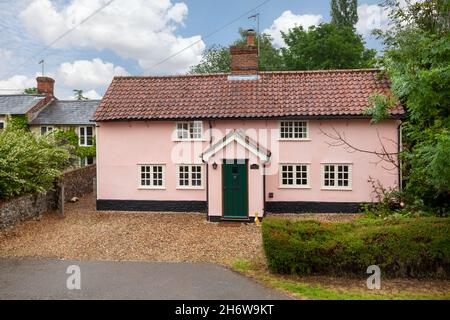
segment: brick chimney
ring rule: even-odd
[[[37,84],[37,90],[39,94],[43,94],[47,95],[48,98],[53,98],[54,96],[54,86],[55,80],[51,78],[47,77],[38,77],[36,78]]]
[[[31,121],[38,115],[41,110],[43,110],[46,105],[55,99],[54,94],[54,86],[55,80],[51,78],[47,77],[36,77],[37,85],[37,90],[38,94],[45,95],[45,99],[42,99],[39,103],[34,106],[27,112],[28,120]]]
[[[255,38],[256,34],[254,30],[250,29],[245,32],[247,39],[247,45],[238,45],[230,47],[231,59],[231,75],[256,75],[258,72],[258,50],[255,44]]]

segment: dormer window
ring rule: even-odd
[[[188,122],[178,122],[176,126],[176,128],[177,140],[202,140],[203,136],[203,129],[202,122],[200,121],[192,121]]]

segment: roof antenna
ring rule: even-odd
[[[39,61],[39,64],[43,65],[42,66],[42,77],[44,77],[44,69],[45,61],[42,59],[43,60]]]
[[[248,19],[252,19],[257,22],[257,31],[258,49],[258,59],[259,61],[260,51],[260,13],[257,13],[253,15],[248,17]]]

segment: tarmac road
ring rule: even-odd
[[[150,299],[181,299],[203,300],[210,299],[216,300],[221,299],[228,300],[237,299],[241,300],[291,299],[286,295],[268,288],[250,279],[221,266],[207,263],[171,263],[149,262],[95,261],[77,261],[46,259],[2,259],[0,261],[0,299]],[[81,289],[67,289],[67,282],[68,278],[74,279],[74,272],[66,273],[67,269],[71,264],[79,267]],[[72,284],[78,284],[73,280]]]

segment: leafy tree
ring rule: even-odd
[[[229,50],[229,48],[217,45],[213,45],[205,51],[202,60],[198,65],[191,67],[189,74],[202,74],[226,72],[230,72],[231,68],[231,56]],[[260,36],[255,38],[255,45],[257,46],[260,40],[259,70],[264,71],[270,71],[281,70],[283,69],[282,58],[278,49],[273,46],[271,37],[266,34],[261,34]],[[244,31],[240,30],[241,37],[232,44],[235,45],[246,45],[246,37]]]
[[[282,36],[287,46],[281,50],[285,66],[287,70],[308,70],[365,68],[373,66],[376,50],[365,48],[365,43],[361,35],[357,34],[353,27],[338,26],[332,23],[323,23],[318,26],[313,26],[306,30],[301,26],[290,29],[287,33],[282,33]]]
[[[390,11],[391,27],[386,31],[379,30],[375,32],[384,42],[385,54],[380,63],[387,72],[392,83],[392,92],[403,104],[407,111],[408,118],[403,124],[403,142],[404,146],[403,159],[405,189],[410,205],[419,208],[433,208],[439,213],[443,214],[450,211],[450,133],[450,23],[448,17],[450,10],[450,2],[446,0],[432,0],[414,3],[408,2],[406,7],[401,7],[398,1],[388,0],[384,4]],[[385,113],[380,105],[381,99],[377,99],[378,105],[371,109],[378,115]],[[383,108],[388,109],[391,105],[387,98]]]
[[[202,59],[200,63],[190,68],[189,74],[206,74],[226,72],[230,72],[231,68],[231,57],[229,51],[229,49],[219,45],[213,45],[204,52]]]
[[[8,126],[0,134],[0,199],[8,198],[29,193],[42,192],[52,188],[55,178],[59,176],[66,165],[69,154],[67,150],[63,147],[56,146],[50,137],[38,137],[29,131],[12,126]]]
[[[36,87],[30,87],[32,88],[27,88],[24,90],[24,94],[37,94],[38,92]]]
[[[338,26],[331,23],[325,23],[315,27],[311,27],[308,31],[299,26],[282,35],[287,47],[279,49],[273,46],[271,37],[265,33],[255,39],[256,46],[260,40],[259,71],[305,70],[330,69],[344,69],[373,67],[376,51],[364,48],[365,43],[361,35],[357,34],[353,27]],[[192,74],[198,74],[225,72],[230,72],[231,58],[228,48],[216,45],[211,47],[206,51],[200,64],[192,67],[188,73]],[[241,38],[233,43],[235,45],[243,45],[247,42],[244,33],[241,29]]]
[[[331,11],[332,23],[340,27],[354,27],[358,20],[357,5],[357,0],[331,0]]]
[[[88,98],[83,95],[83,90],[77,89],[75,89],[73,90],[75,99],[79,101],[85,100],[89,100]]]

